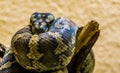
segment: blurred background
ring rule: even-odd
[[[14,33],[21,28],[29,24],[29,19],[32,13],[35,12],[50,12],[55,15],[56,19],[58,17],[66,17],[70,19],[77,24],[77,25],[82,26],[86,24],[90,21],[92,20],[96,20],[100,25],[100,29],[101,31],[100,36],[93,48],[95,54],[96,62],[95,66],[94,73],[120,73],[120,0],[18,0],[0,0],[0,42],[1,42],[7,46],[8,46],[9,48],[11,39]]]

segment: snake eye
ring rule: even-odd
[[[40,13],[36,12],[34,13],[33,13],[30,19],[30,23],[32,26],[32,32],[35,33],[39,34],[40,33],[48,31],[49,27],[50,27],[52,22],[54,21],[55,17],[50,13]]]

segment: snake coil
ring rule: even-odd
[[[23,67],[28,70],[32,70],[37,72],[41,72],[45,71],[54,70],[52,71],[64,68],[68,65],[73,55],[74,50],[75,46],[75,40],[78,27],[71,21],[65,18],[61,17],[55,19],[53,15],[49,13],[33,13],[30,20],[30,25],[20,30],[13,36],[11,46],[16,59],[19,64]]]
[[[32,14],[30,18],[30,24],[23,28],[17,31],[12,38],[11,42],[11,46],[10,48],[3,46],[5,45],[0,44],[0,57],[2,58],[2,62],[0,64],[0,73],[90,73],[93,71],[94,65],[94,58],[93,53],[91,50],[91,48],[95,42],[99,34],[99,31],[95,32],[89,39],[85,32],[89,33],[89,32],[93,32],[95,30],[98,30],[98,24],[93,21],[91,22],[90,26],[88,26],[83,29],[83,27],[78,27],[75,23],[68,19],[63,17],[58,17],[60,18],[55,19],[54,15],[50,13],[42,13],[36,12]],[[77,42],[78,42],[78,38],[79,33],[81,33],[87,38],[87,43],[84,45],[82,45],[84,47],[81,47],[82,49],[76,53],[76,44],[79,46]],[[95,24],[95,26],[91,26],[91,24]],[[88,50],[82,50],[86,48],[88,48]],[[91,44],[89,44],[89,41],[91,41]],[[86,30],[89,29],[90,27],[90,31]],[[94,30],[92,28],[96,28]],[[81,37],[81,38],[85,39],[83,38],[85,37]],[[86,42],[84,39],[83,43],[84,44],[84,40]],[[80,48],[78,47],[77,46],[78,49],[77,50]]]

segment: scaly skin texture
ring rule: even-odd
[[[94,21],[89,22],[88,24],[82,27],[79,27],[69,19],[60,17],[56,19],[55,18],[51,13],[42,13],[36,12],[34,13],[33,13],[30,19],[30,25],[27,26],[23,28],[16,32],[11,41],[11,48],[8,48],[1,44],[0,45],[0,55],[2,59],[2,61],[0,65],[0,73],[92,73],[94,68],[95,61],[93,52],[91,48],[92,48],[98,37],[100,32],[98,23]]]
[[[74,53],[75,45],[75,40],[77,32],[77,31],[79,27],[73,23],[73,22],[66,18],[60,17],[55,20],[54,21],[54,16],[51,15],[53,14],[45,13],[35,13],[30,17],[32,17],[30,22],[32,22],[27,27],[20,29],[22,30],[17,31],[15,35],[13,37],[11,42],[11,46],[15,57],[17,62],[23,67],[28,70],[31,70],[35,72],[41,72],[53,70],[52,71],[63,69],[68,65]]]

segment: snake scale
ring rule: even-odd
[[[12,38],[11,43],[11,47],[6,47],[2,44],[0,44],[0,56],[2,59],[2,61],[0,65],[0,73],[92,73],[94,68],[95,61],[94,56],[92,49],[91,49],[94,44],[96,41],[99,35],[98,23],[94,21],[89,22],[86,26],[82,27],[77,26],[74,22],[66,18],[62,17],[55,18],[53,14],[49,13],[44,13],[36,12],[32,14],[30,18],[30,24],[27,26],[17,31]]]

